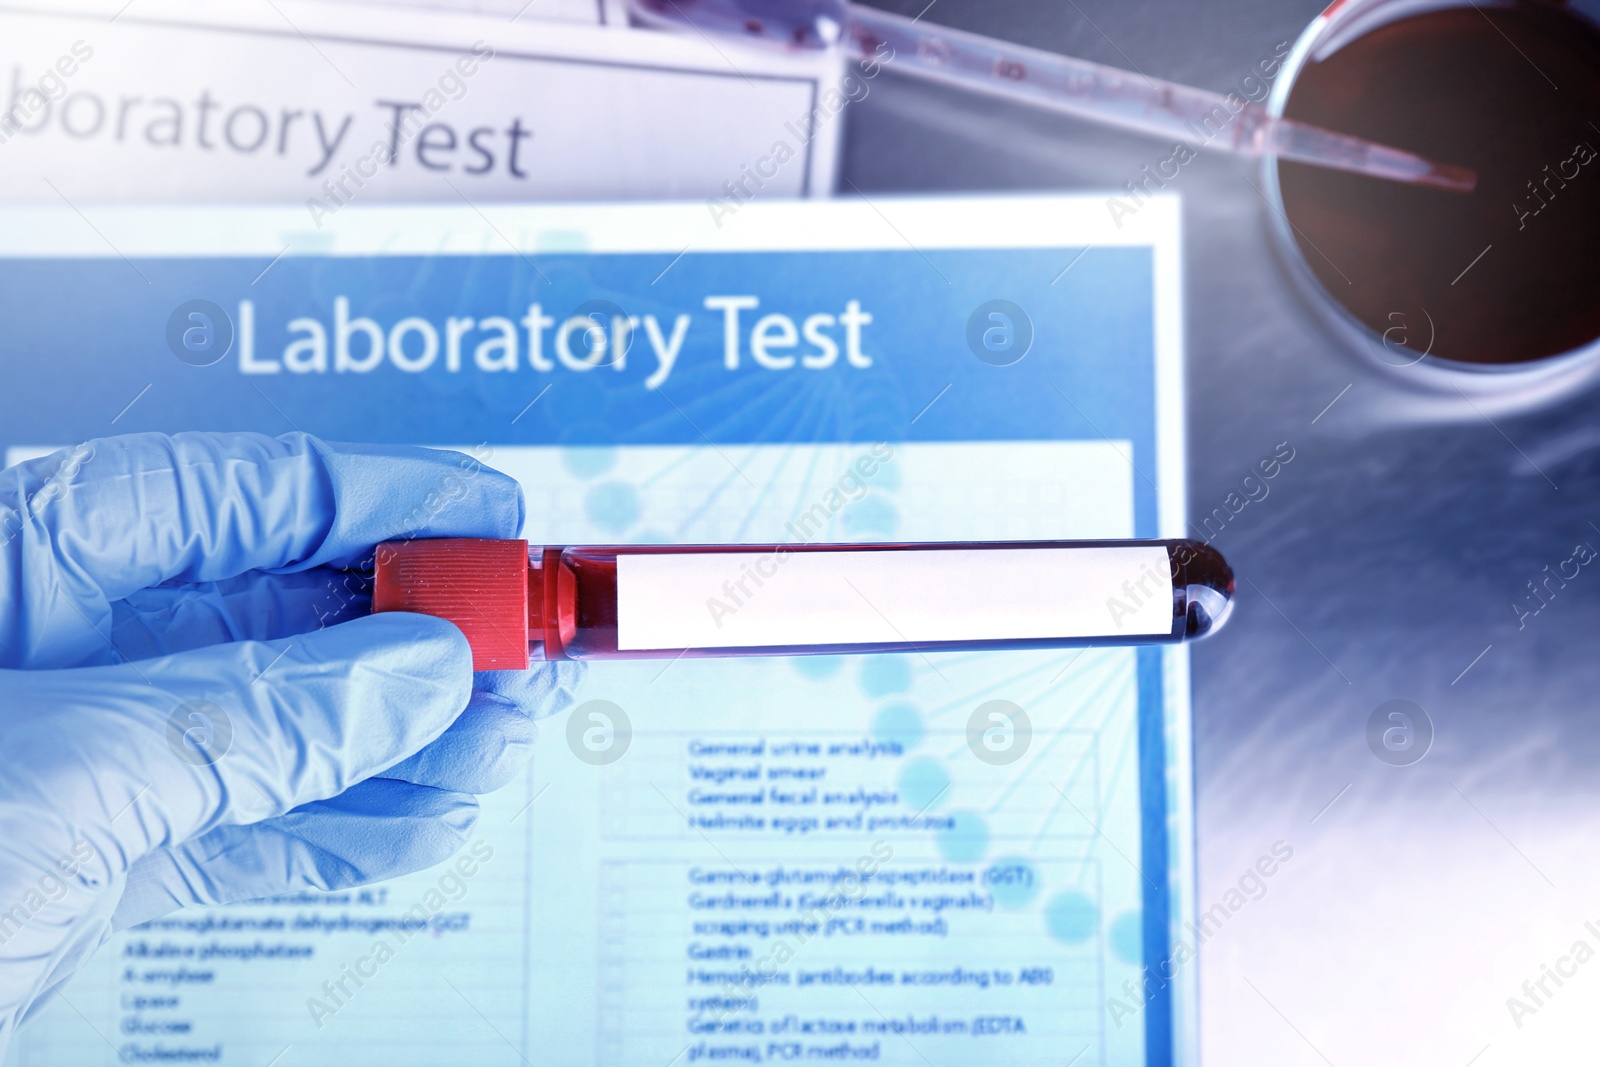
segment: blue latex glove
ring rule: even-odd
[[[0,1055],[15,1028],[113,931],[188,905],[248,900],[305,888],[341,888],[419,870],[445,859],[464,843],[477,813],[473,794],[498,788],[519,771],[536,735],[533,718],[569,704],[571,676],[553,669],[473,675],[466,639],[447,621],[402,612],[370,616],[367,585],[350,569],[370,560],[375,542],[406,536],[516,537],[524,515],[516,482],[458,453],[417,448],[329,445],[306,435],[194,434],[112,437],[0,472],[0,961]]]

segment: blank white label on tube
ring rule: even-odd
[[[1097,548],[934,549],[742,553],[618,554],[618,650],[977,641],[1168,635],[1173,627],[1173,594],[1167,550],[1159,545]]]

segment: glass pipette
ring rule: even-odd
[[[804,50],[841,46],[849,55],[883,64],[887,69],[1135,131],[1225,150],[1249,157],[1272,154],[1284,159],[1400,182],[1469,193],[1476,185],[1476,174],[1465,167],[1436,163],[1409,152],[1274,115],[1255,102],[1123,71],[1117,68],[977,35],[839,0],[630,0],[630,11],[646,25],[755,40]]]

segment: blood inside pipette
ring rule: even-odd
[[[738,0],[631,0],[631,10],[642,22],[664,28],[691,29],[702,37],[712,33],[809,52],[838,45],[867,64],[1104,124],[1245,155],[1273,154],[1285,159],[1391,181],[1460,192],[1473,190],[1477,177],[1464,167],[1438,163],[1391,147],[1275,117],[1253,102],[1241,108],[1227,96],[1092,62],[943,27],[921,17],[911,18],[840,0],[770,5],[757,18]],[[1233,128],[1231,137],[1206,135],[1217,117]]]

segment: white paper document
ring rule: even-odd
[[[1187,649],[1145,647],[595,660],[568,706],[548,709],[527,775],[481,800],[478,819],[449,865],[363,887],[176,912],[114,935],[13,1044],[3,1067],[187,1062],[236,1067],[382,1067],[873,1063],[901,1067],[1192,1067],[1198,947],[1228,914],[1195,910]],[[87,211],[97,230],[66,208],[0,210],[0,352],[13,370],[0,399],[0,442],[9,461],[116,433],[224,428],[465,451],[441,495],[489,465],[519,482],[531,544],[624,546],[623,597],[646,545],[791,545],[800,550],[722,622],[739,627],[815,593],[831,608],[850,602],[814,568],[842,544],[1163,539],[1185,535],[1179,219],[1176,201],[1158,197],[1118,228],[1097,196],[844,200],[748,205],[718,229],[701,204],[350,208],[330,220],[325,248],[284,247],[300,208],[111,208]],[[981,560],[1003,617],[1093,591],[1073,624],[1171,627],[1170,587],[1163,549],[1113,549],[1076,573]],[[692,627],[715,627],[704,600],[743,580],[739,561],[717,552],[708,573],[654,576],[657,599],[622,625],[681,648]],[[879,611],[851,618],[918,636],[945,621],[940,571],[917,573],[845,572]],[[167,332],[198,306],[233,339],[203,361]],[[335,582],[297,617],[309,631],[336,610],[363,611]],[[125,625],[106,637],[138,658],[141,626]],[[1148,620],[1112,610],[1112,596],[1151,606]],[[559,230],[573,238],[561,251],[540,242]]]
[[[658,198],[726,200],[736,206],[752,199],[827,194],[831,188],[846,105],[838,58],[750,49],[696,37],[567,22],[299,0],[248,0],[224,5],[175,0],[119,4],[0,5],[0,203],[301,202],[317,229],[350,204],[398,200],[460,202]],[[859,100],[871,86],[853,75],[845,88]]]

